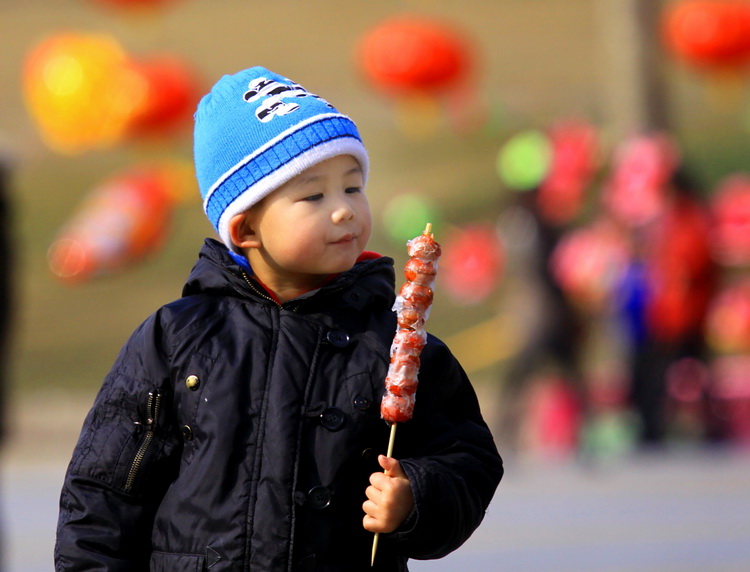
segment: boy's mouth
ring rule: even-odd
[[[345,235],[344,235],[337,240],[332,243],[334,244],[345,244],[352,241],[356,239],[356,235],[349,233]]]

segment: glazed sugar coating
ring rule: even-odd
[[[408,355],[418,357],[426,343],[426,335],[424,331],[419,331],[399,329],[394,337],[391,349],[392,362],[399,356]]]
[[[422,259],[428,261],[436,261],[441,255],[441,246],[435,241],[431,235],[423,234],[407,242],[407,250],[410,257]]]
[[[387,392],[384,396],[381,406],[381,416],[387,421],[391,423],[398,423],[407,421],[412,418],[415,401],[414,394],[408,395],[398,396],[392,393]]]
[[[418,385],[418,380],[416,378],[411,378],[395,379],[388,376],[386,378],[386,388],[387,392],[399,397],[415,395]]]
[[[405,355],[401,354],[396,354],[393,359],[389,371],[389,377],[395,380],[410,378],[416,379],[420,365],[420,360],[418,356]]]

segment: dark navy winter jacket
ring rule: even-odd
[[[284,572],[405,571],[407,558],[439,558],[461,545],[479,524],[501,478],[503,466],[468,379],[446,346],[431,336],[423,352],[414,418],[400,425],[394,453],[410,479],[417,507],[397,532],[381,535],[375,568],[370,568],[371,534],[362,528],[364,494],[370,473],[380,470],[376,454],[386,452],[389,429],[378,413],[395,329],[393,260],[384,257],[362,261],[317,291],[280,305],[264,294],[232,259],[223,244],[208,239],[179,300],[160,308],[132,334],[108,375],[87,418],[68,469],[62,491],[55,559],[56,571]]]

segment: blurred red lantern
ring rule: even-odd
[[[551,159],[548,172],[539,187],[537,198],[539,211],[542,217],[553,224],[563,224],[568,222],[578,214],[582,206],[585,190],[595,174],[597,166],[598,144],[597,131],[590,125],[580,121],[561,121],[551,127],[548,134],[551,148]]]
[[[750,4],[744,1],[732,0],[719,1],[693,0],[675,4],[664,12],[662,24],[662,36],[667,47],[678,57],[687,63],[698,68],[715,69],[739,68],[750,61]]]
[[[610,297],[621,281],[630,258],[627,240],[617,227],[605,221],[596,221],[589,226],[577,228],[565,234],[557,244],[550,259],[550,266],[554,279],[570,299],[589,310],[600,308]]]
[[[712,242],[713,256],[718,263],[729,266],[742,266],[750,264],[750,176],[742,174],[729,176],[719,184],[713,195],[711,201],[714,223],[712,235]]]
[[[667,135],[660,134],[635,136],[623,142],[616,150],[611,174],[602,191],[602,199],[609,212],[622,222],[634,226],[638,226],[650,222],[662,212],[665,206],[667,188],[679,162],[679,152],[677,146]]]
[[[157,251],[163,244],[173,209],[180,197],[183,172],[170,164],[133,168],[109,178],[94,189],[71,219],[61,230],[53,242],[48,254],[49,267],[57,277],[66,282],[80,282],[124,268]]]
[[[465,79],[471,69],[472,57],[468,42],[454,27],[442,22],[414,16],[399,16],[383,22],[366,33],[359,43],[356,55],[361,71],[376,87],[387,93],[397,94],[434,93],[455,86]]]
[[[497,233],[494,228],[488,225],[474,225],[464,229],[455,231],[449,235],[443,243],[443,254],[441,258],[441,282],[456,301],[467,304],[480,303],[490,295],[500,279],[503,267],[504,255]]]
[[[54,150],[65,153],[76,153],[110,146],[121,140],[132,110],[131,104],[119,89],[119,70],[128,57],[116,40],[109,36],[97,34],[60,33],[49,37],[30,50],[23,64],[23,91],[26,105],[44,140]]]
[[[128,123],[127,135],[132,137],[159,136],[168,135],[190,124],[200,95],[199,83],[192,69],[180,59],[174,56],[162,55],[139,61],[129,61],[123,73],[130,73],[128,92],[134,104],[134,112]]]
[[[736,282],[724,288],[712,301],[708,312],[706,324],[706,332],[709,343],[713,349],[720,353],[740,353],[750,351],[750,279],[745,279]]]

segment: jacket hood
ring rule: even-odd
[[[207,238],[183,288],[183,297],[198,294],[261,298],[248,284],[245,277],[246,271],[232,257],[225,245],[215,239]],[[305,294],[287,303],[305,299],[322,298],[345,291],[353,300],[366,299],[371,303],[375,301],[391,306],[395,299],[395,277],[392,258],[380,257],[359,261],[349,270],[337,276],[320,288]]]

